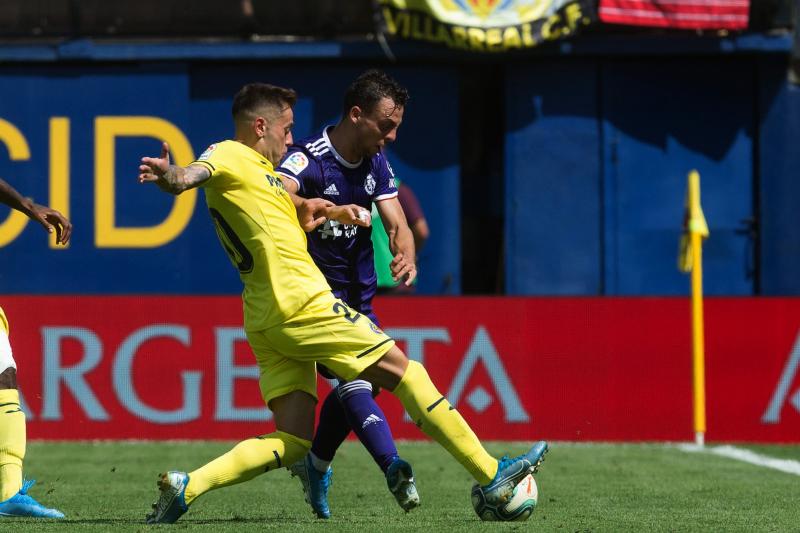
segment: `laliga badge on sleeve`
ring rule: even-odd
[[[309,161],[306,155],[301,152],[293,152],[279,167],[291,171],[294,175],[298,175],[309,165]]]
[[[198,157],[197,161],[204,161],[208,159],[218,146],[216,144],[212,144]]]

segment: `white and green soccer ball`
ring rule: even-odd
[[[493,505],[487,502],[480,485],[476,484],[472,487],[471,497],[473,507],[480,518],[485,521],[525,521],[531,516],[537,504],[538,498],[538,488],[534,478],[529,474],[517,484],[509,501],[499,505]]]

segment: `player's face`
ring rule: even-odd
[[[381,151],[389,143],[394,142],[399,127],[402,122],[404,107],[396,105],[392,99],[384,97],[378,103],[369,113],[363,113],[358,121],[359,144],[365,156],[370,157]]]
[[[267,122],[262,143],[263,154],[275,165],[280,161],[287,151],[287,147],[293,142],[291,131],[293,124],[293,111],[291,107],[286,107],[277,117]]]

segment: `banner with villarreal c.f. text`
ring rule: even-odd
[[[543,43],[572,36],[583,27],[596,21],[596,0],[379,0],[386,33],[394,38],[432,42],[456,49],[480,52],[501,52],[531,48]]]

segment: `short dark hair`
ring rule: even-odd
[[[409,97],[408,91],[386,73],[376,69],[372,69],[363,73],[350,85],[345,93],[343,105],[343,115],[347,115],[353,106],[357,106],[366,112],[371,112],[382,98],[389,98],[399,107],[405,107]]]
[[[265,107],[273,108],[279,114],[286,107],[293,107],[297,99],[297,93],[292,89],[280,87],[264,83],[250,83],[241,88],[234,98],[232,106],[232,115],[235,122],[244,118],[245,114],[255,115],[261,109]]]

